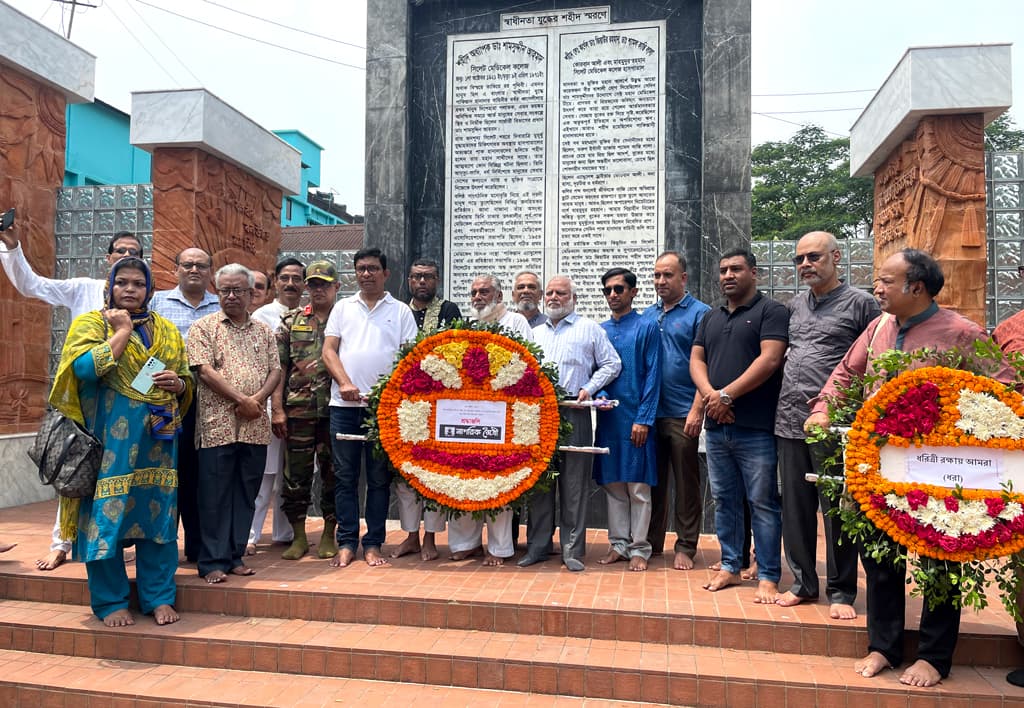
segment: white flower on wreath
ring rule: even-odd
[[[431,354],[423,358],[420,363],[420,368],[432,378],[442,383],[446,388],[453,389],[460,389],[462,386],[461,372],[446,360]]]
[[[514,353],[511,359],[497,371],[492,379],[491,384],[492,389],[497,391],[516,383],[522,378],[526,371],[528,365],[521,358],[518,353]]]
[[[539,443],[539,434],[541,407],[539,404],[532,404],[516,401],[513,405],[513,431],[512,443],[518,445],[535,445]]]
[[[920,523],[929,526],[948,536],[955,537],[976,535],[995,527],[996,519],[989,515],[987,505],[981,500],[960,500],[956,513],[947,509],[944,500],[929,496],[927,503],[915,509],[911,508],[909,503],[905,497],[890,493],[885,496],[886,503],[891,508],[906,513]],[[1022,509],[1020,504],[1014,502],[1007,505],[997,518],[1007,521],[1011,520],[1020,514]]]
[[[430,439],[429,418],[432,404],[428,401],[417,401],[403,400],[397,408],[397,413],[400,435],[403,441],[411,443],[417,443]]]
[[[415,478],[428,489],[456,500],[479,502],[489,501],[515,488],[533,473],[530,468],[526,467],[509,474],[486,478],[482,477],[464,478],[432,472],[410,462],[405,462],[402,466],[403,472],[408,476]]]
[[[1003,438],[1020,439],[1024,434],[1024,421],[1011,408],[1001,401],[985,393],[980,393],[964,388],[960,393],[958,408],[961,418],[955,423],[956,427],[983,441],[993,438]]]

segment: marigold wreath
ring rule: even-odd
[[[541,364],[540,349],[491,324],[455,322],[450,329],[424,335],[401,351],[391,375],[379,382],[369,398],[369,439],[377,443],[404,479],[432,508],[455,515],[467,512],[494,513],[522,501],[534,488],[545,488],[555,476],[551,463],[566,429],[560,417],[556,368]]]
[[[906,371],[884,385],[860,410],[848,434],[845,463],[847,490],[873,524],[908,551],[940,560],[966,562],[1011,555],[1024,549],[1024,496],[1007,489],[1000,491],[892,481],[879,472],[883,446],[909,447],[978,448],[1024,451],[1024,400],[1019,393],[994,379],[961,370],[935,366]]]

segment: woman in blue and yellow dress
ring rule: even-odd
[[[116,263],[110,271],[105,309],[82,314],[70,326],[49,402],[67,416],[85,425],[103,444],[103,459],[93,498],[60,500],[62,538],[75,540],[75,556],[86,563],[92,610],[108,627],[135,624],[129,609],[129,583],[123,558],[123,548],[135,545],[138,594],[142,611],[163,625],[176,621],[174,576],[178,565],[177,528],[177,448],[181,417],[192,401],[193,386],[182,336],[173,324],[147,309],[153,290],[150,270],[144,261],[129,256]],[[151,357],[160,363],[146,369],[161,369],[148,378],[139,375]]]

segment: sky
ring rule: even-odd
[[[79,0],[98,6],[76,10],[70,40],[96,56],[96,98],[129,112],[132,91],[204,87],[267,129],[299,129],[323,147],[320,187],[355,214],[363,214],[366,2],[362,0]],[[752,0],[752,144],[788,139],[803,124],[814,123],[837,135],[848,136],[850,127],[909,46],[1013,42],[1014,95],[1024,102],[1024,3],[1019,0],[986,0],[972,3],[961,0],[869,0],[840,4],[823,0]],[[5,0],[51,29],[64,34],[70,22],[70,6],[53,0]],[[1010,109],[1018,128],[1024,128],[1024,111]]]

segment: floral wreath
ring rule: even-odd
[[[895,482],[882,476],[879,470],[882,446],[932,446],[1024,450],[1024,398],[1011,388],[991,378],[948,367],[934,366],[904,372],[885,384],[860,410],[847,436],[845,464],[847,490],[868,520],[909,552],[944,561],[971,562],[1015,554],[1024,549],[1024,495],[1005,490],[964,489],[909,482]]]
[[[425,500],[430,508],[456,515],[467,512],[496,513],[523,499],[533,488],[547,488],[556,474],[551,465],[559,443],[568,431],[560,416],[557,371],[551,364],[542,365],[539,349],[494,324],[454,322],[449,330],[423,334],[400,351],[392,373],[377,383],[369,399],[369,436],[388,457],[405,482]],[[498,419],[486,420],[482,424],[460,427],[455,440],[441,439],[440,402],[462,406],[495,404],[489,410],[502,412]]]

